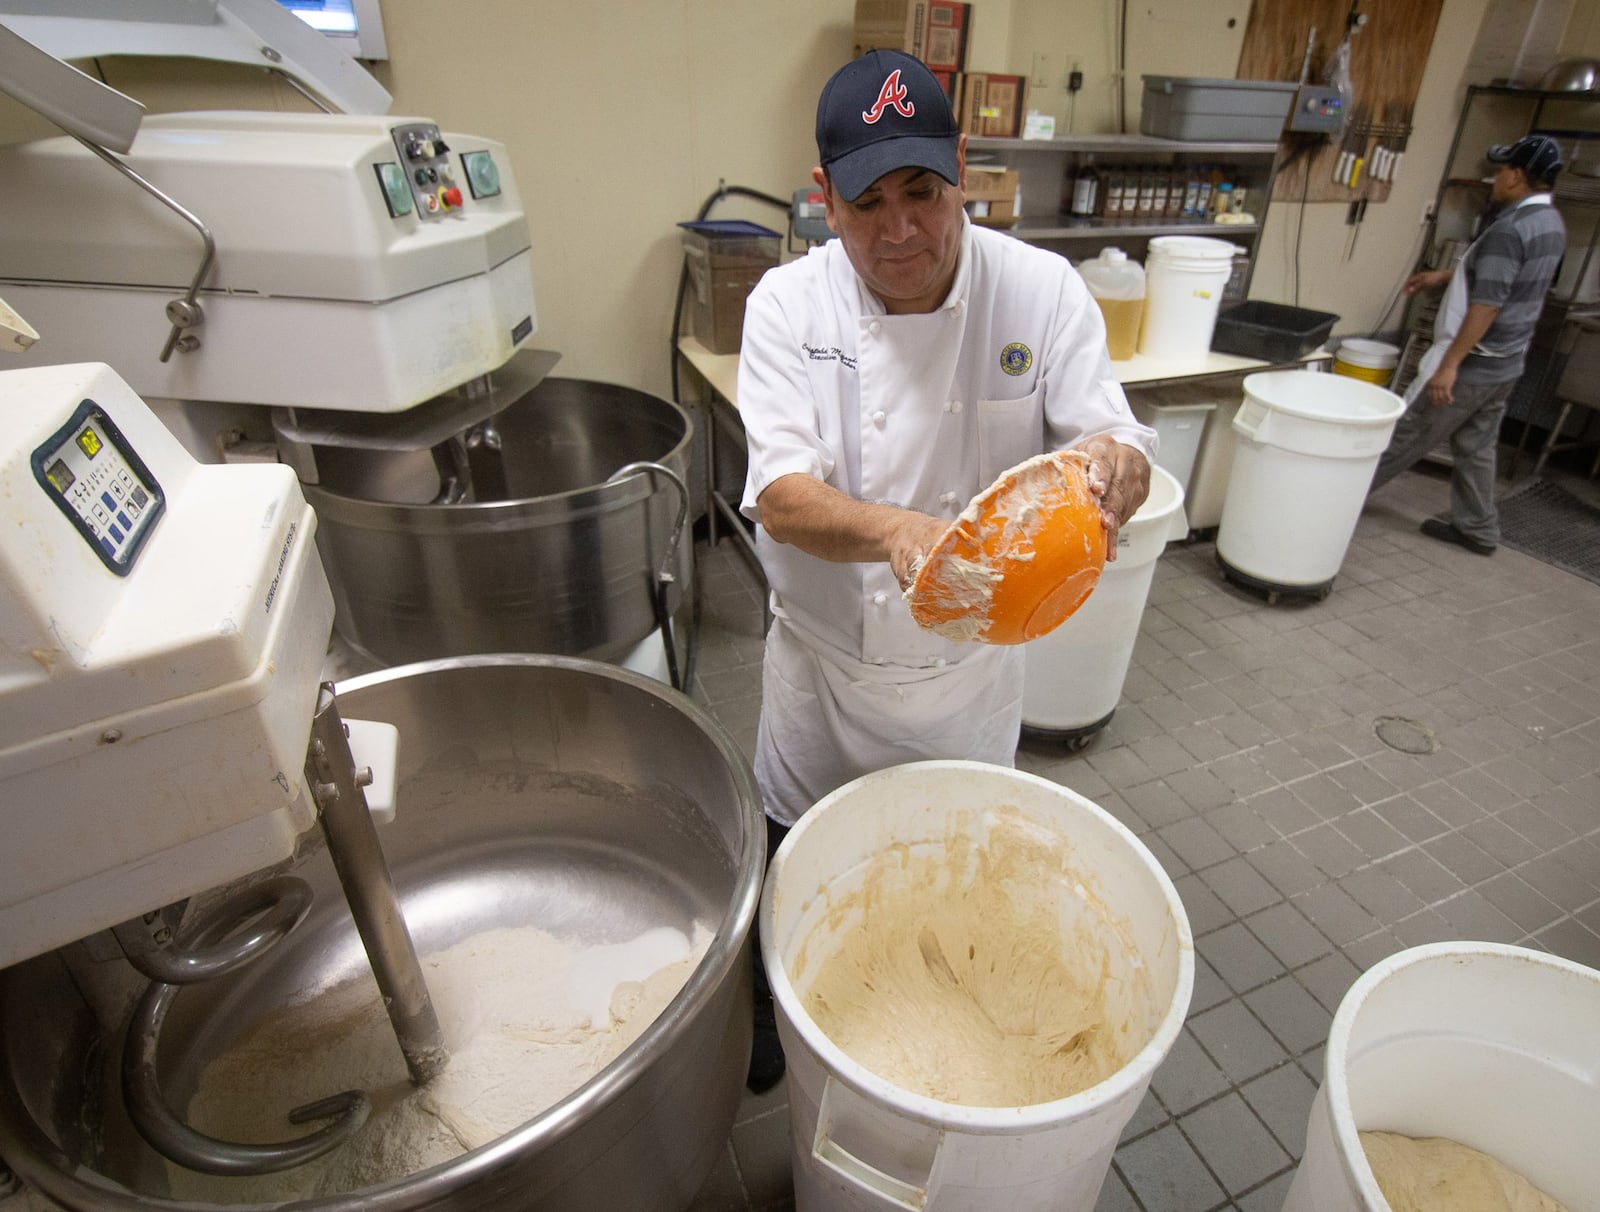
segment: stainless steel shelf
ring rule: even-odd
[[[968,136],[968,149],[985,151],[1120,154],[1187,154],[1274,155],[1279,148],[1276,142],[1204,141],[1184,141],[1134,134],[1087,134],[1043,139],[1006,138],[986,136]]]
[[[1022,219],[1014,227],[999,229],[1027,241],[1074,239],[1092,239],[1104,241],[1114,237],[1139,238],[1168,235],[1191,235],[1210,234],[1220,238],[1232,234],[1257,235],[1261,229],[1259,224],[1219,224],[1201,219],[1130,223],[1109,219],[1089,217],[1056,216],[1051,218]]]

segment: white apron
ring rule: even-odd
[[[754,767],[769,817],[790,825],[827,793],[864,774],[909,761],[961,758],[1012,767],[1021,726],[1023,655],[1021,646],[976,646],[973,656],[941,670],[866,664],[809,636],[804,638],[789,620],[777,615],[767,636],[763,669],[763,708],[758,730]],[[781,745],[771,725],[780,721]]]

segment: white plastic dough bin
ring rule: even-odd
[[[1170,472],[1187,497],[1196,460],[1210,416],[1217,408],[1216,400],[1208,399],[1190,402],[1179,399],[1170,401],[1150,398],[1150,393],[1129,392],[1128,397],[1131,408],[1138,420],[1156,431],[1158,439],[1156,464]]]
[[[1600,1212],[1600,1167],[1596,1134],[1600,1121],[1600,972],[1542,952],[1483,942],[1445,942],[1405,950],[1375,965],[1350,988],[1333,1019],[1325,1055],[1326,1076],[1310,1112],[1305,1150],[1284,1205],[1284,1212],[1389,1212],[1358,1139],[1358,1131],[1387,1131],[1415,1137],[1443,1136],[1498,1159],[1574,1212]]]
[[[1216,557],[1227,578],[1276,599],[1279,593],[1326,598],[1347,550],[1375,470],[1404,405],[1399,395],[1346,376],[1303,371],[1278,371],[1252,374],[1244,379],[1244,400],[1231,423],[1238,439],[1216,543]]]
[[[798,1212],[868,1212],[881,1209],[921,1209],[925,1212],[1091,1212],[1119,1138],[1181,1028],[1192,995],[1194,939],[1173,884],[1148,850],[1119,822],[1088,800],[1045,779],[1008,768],[966,761],[927,761],[897,766],[862,777],[821,799],[790,832],[769,867],[760,910],[762,957],[774,995],[780,1038],[786,1055],[796,1202]],[[803,991],[848,924],[841,904],[862,887],[873,858],[896,847],[935,856],[953,830],[982,841],[999,809],[1011,809],[1072,846],[1072,881],[1059,886],[1063,938],[1086,929],[1105,940],[1109,981],[1145,987],[1141,1016],[1127,1020],[1130,1059],[1108,1079],[1065,1099],[1019,1107],[976,1107],[939,1101],[891,1084],[854,1061],[826,1036],[802,1006]]]
[[[1105,565],[1099,582],[1086,602],[1057,629],[1025,645],[1023,726],[1079,748],[1109,722],[1119,701],[1158,559],[1169,541],[1187,536],[1182,487],[1169,470],[1152,465],[1149,497],[1118,534],[1117,559]]]

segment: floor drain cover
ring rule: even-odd
[[[1379,739],[1393,749],[1410,754],[1431,754],[1438,751],[1438,742],[1432,731],[1423,724],[1407,718],[1383,716],[1375,720],[1375,732]]]

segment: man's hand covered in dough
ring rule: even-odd
[[[892,529],[888,544],[891,567],[903,592],[909,590],[927,555],[943,536],[948,526],[946,520],[908,510]]]
[[[1088,454],[1091,460],[1087,478],[1091,493],[1100,499],[1102,521],[1106,528],[1106,561],[1115,561],[1117,553],[1117,538],[1120,528],[1144,502],[1149,492],[1150,471],[1148,462],[1143,453],[1106,435],[1097,435],[1073,447]]]

